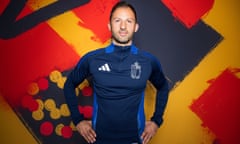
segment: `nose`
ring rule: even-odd
[[[120,25],[120,29],[124,29],[122,30],[126,29],[126,24],[123,20]]]

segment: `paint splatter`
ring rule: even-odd
[[[190,28],[196,24],[201,18],[203,16],[213,7],[214,1],[215,0],[162,0],[165,5],[170,9],[173,14],[173,16],[179,20],[188,28]]]
[[[222,72],[218,77],[213,80],[209,81],[210,85],[209,86],[198,99],[194,101],[190,108],[194,112],[200,117],[203,122],[203,126],[208,128],[216,135],[218,143],[225,144],[240,144],[239,132],[240,134],[240,123],[239,125],[240,118],[239,114],[240,110],[240,80],[237,75],[240,71],[238,68],[232,69],[228,68]]]
[[[111,34],[109,30],[108,29],[107,25],[109,21],[109,18],[110,12],[114,4],[120,0],[92,0],[87,4],[85,5],[75,9],[73,11],[80,19],[81,17],[82,22],[79,22],[79,26],[80,24],[81,26],[89,29],[95,33],[96,37],[92,38],[92,40],[99,41],[103,43],[107,41],[111,36]],[[97,27],[96,25],[97,23]]]

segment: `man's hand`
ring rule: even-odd
[[[155,122],[151,121],[146,121],[144,132],[143,132],[141,137],[143,144],[147,144],[156,133],[158,128],[157,124]]]
[[[76,127],[78,131],[84,138],[88,143],[94,143],[96,140],[96,134],[94,130],[92,128],[92,122],[90,121],[84,120],[80,122],[79,122]]]

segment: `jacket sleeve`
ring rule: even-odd
[[[163,116],[166,105],[168,100],[169,88],[167,80],[162,70],[160,62],[154,57],[152,57],[152,72],[150,78],[151,79],[149,79],[156,89],[157,90],[156,95],[155,110],[152,117],[151,116],[151,121],[153,121],[159,126],[162,124],[163,120]]]
[[[76,125],[85,118],[83,116],[79,111],[78,106],[78,99],[75,92],[75,88],[82,82],[85,80],[84,79],[88,77],[89,73],[88,59],[87,56],[85,56],[81,58],[77,65],[71,72],[68,76],[66,81],[64,85],[64,89],[63,89],[66,102],[70,111],[72,120],[74,121],[72,122]]]

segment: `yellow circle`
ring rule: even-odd
[[[64,75],[62,78],[63,83],[65,83],[67,79],[66,75],[65,77]]]
[[[63,89],[64,87],[64,85],[63,81],[59,81],[58,80],[57,85],[60,89]]]
[[[57,83],[62,77],[62,75],[60,71],[56,70],[55,70],[51,72],[49,76],[50,80],[53,82]]]
[[[56,107],[55,101],[52,99],[47,99],[44,104],[46,110],[51,111],[55,109]]]
[[[76,96],[79,96],[80,92],[79,88],[75,88],[75,92]]]
[[[68,107],[67,104],[62,104],[60,107],[60,111],[61,115],[66,117],[70,116],[70,112]]]
[[[43,110],[44,108],[44,104],[42,100],[40,99],[36,99],[36,100],[38,104],[39,105],[38,110]]]
[[[60,110],[56,108],[50,111],[50,117],[53,119],[59,119],[61,116]]]
[[[65,77],[63,77],[57,81],[57,86],[61,89],[63,89],[65,82],[67,78]]]
[[[71,120],[70,124],[70,128],[71,127],[73,131],[77,131],[77,130],[73,122]]]
[[[61,123],[56,126],[55,131],[57,135],[62,136],[61,130],[64,126],[65,125]]]
[[[89,86],[89,83],[87,79],[86,79],[78,86],[80,89],[81,91],[85,86]]]
[[[39,92],[39,88],[37,83],[33,82],[29,84],[27,88],[27,93],[30,95],[35,95]]]
[[[42,110],[39,110],[32,112],[32,115],[33,119],[38,120],[38,121],[43,119],[44,117],[44,112]]]

